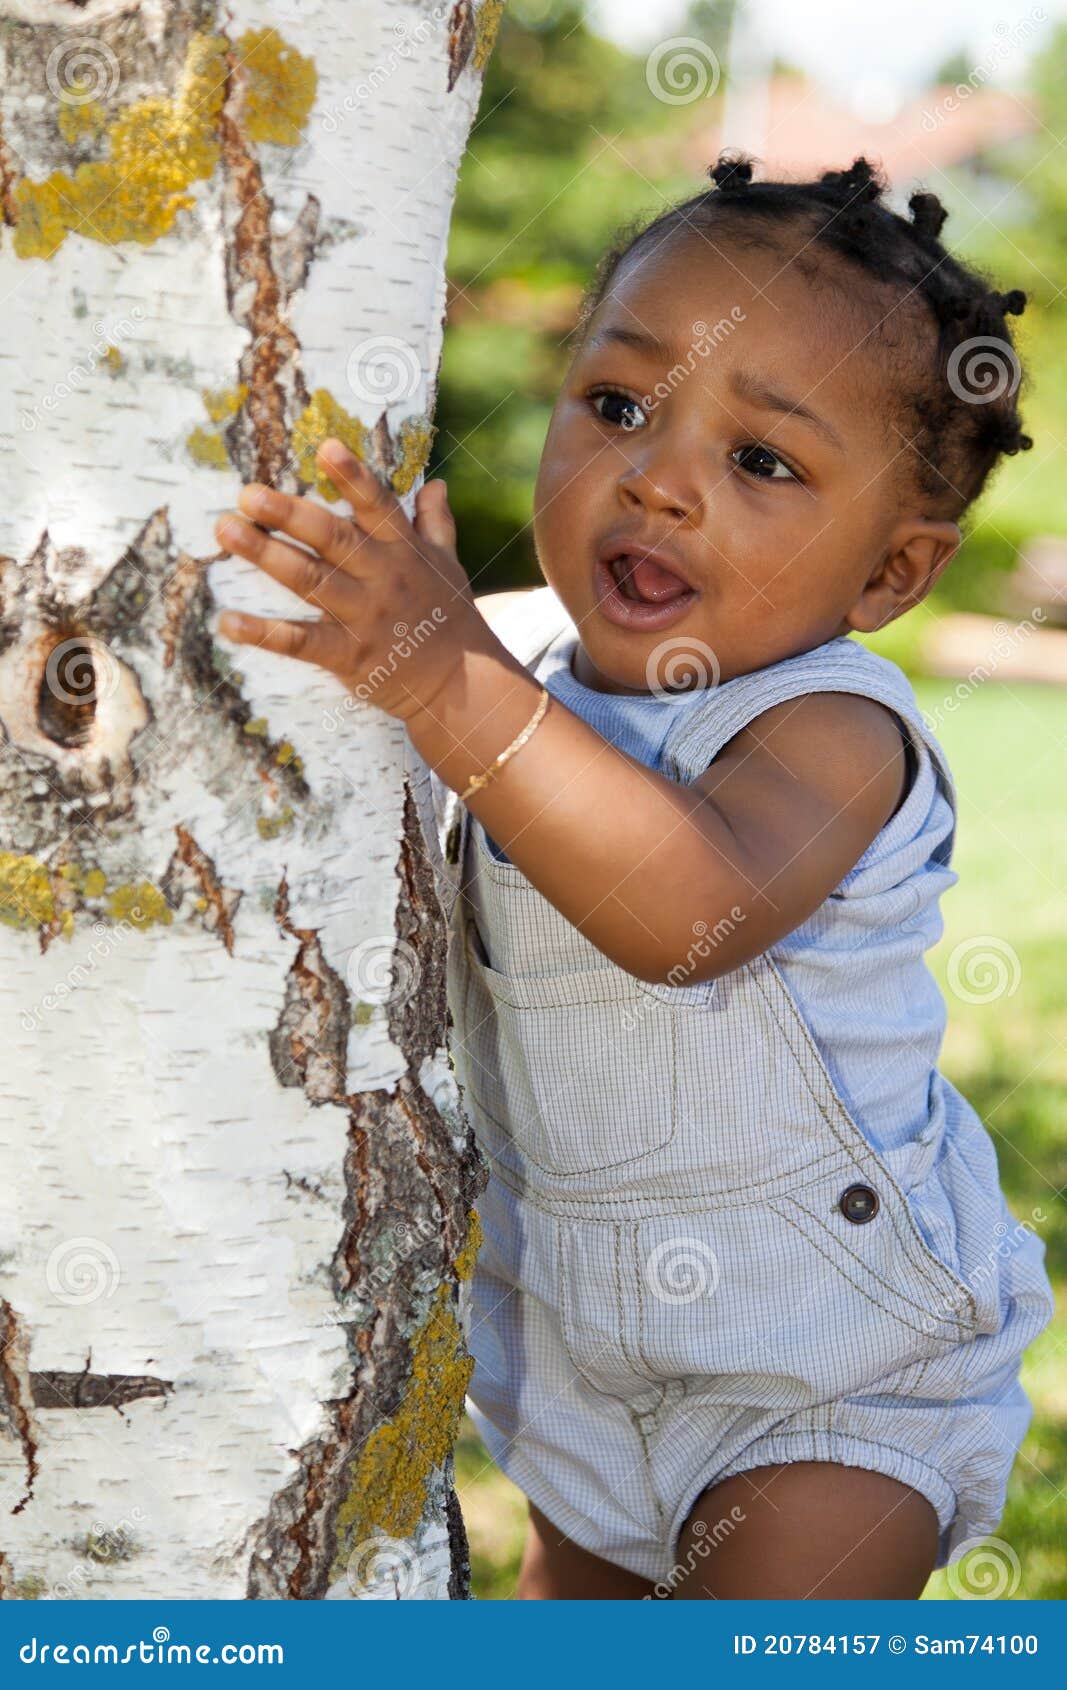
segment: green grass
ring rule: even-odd
[[[927,958],[947,1001],[948,1023],[940,1067],[976,1108],[993,1136],[1007,1201],[1017,1218],[1034,1216],[1058,1293],[1059,1317],[1027,1352],[1022,1379],[1034,1405],[1033,1423],[1011,1476],[1007,1508],[998,1534],[1019,1559],[1015,1598],[1067,1598],[1067,1302],[1062,1293],[1067,1271],[1067,1210],[1059,1193],[1067,1184],[1067,994],[1064,958],[1067,947],[1067,805],[1062,790],[1067,755],[1067,689],[988,681],[953,710],[942,708],[956,683],[923,678],[912,682],[953,769],[958,795],[958,832],[953,864],[960,881],[942,899],[945,934]],[[471,1541],[474,1590],[480,1598],[507,1599],[514,1591],[525,1528],[524,1498],[492,1464],[466,1417],[457,1456],[457,1482]],[[925,1593],[931,1600],[969,1593],[965,1561],[960,1572],[935,1574]],[[967,971],[966,958],[988,954],[995,972]],[[980,1562],[973,1557],[973,1594],[982,1594]],[[949,982],[961,980],[963,996]]]

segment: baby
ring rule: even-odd
[[[1041,1241],[1006,1210],[991,1139],[971,1106],[937,1070],[946,1010],[923,954],[939,937],[956,820],[953,778],[901,669],[849,636],[882,628],[923,600],[961,543],[960,521],[1001,455],[1030,446],[1015,409],[1020,370],[1006,319],[1025,304],[950,256],[938,238],[945,214],[934,195],[914,193],[905,218],[884,204],[885,183],[863,159],[810,183],[753,181],[749,160],[722,156],[708,189],[616,242],[584,299],[573,358],[551,419],[537,481],[533,530],[545,587],[473,599],[440,479],[422,488],[410,522],[393,493],[334,440],[319,455],[354,515],[251,485],[218,537],[323,613],[292,623],[223,613],[220,634],[321,665],[406,725],[449,920],[449,993],[456,1075],[491,1172],[481,1209],[485,1238],[472,1286],[472,1410],[491,1455],[529,1497],[530,1522],[518,1593],[525,1598],[918,1597],[932,1569],[999,1525],[1008,1475],[1032,1411],[1018,1378],[1020,1356],[1053,1312]],[[437,625],[397,663],[394,623]]]

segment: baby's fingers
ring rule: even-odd
[[[344,674],[346,660],[354,643],[351,636],[335,623],[323,620],[282,621],[224,610],[218,620],[218,634],[238,644],[252,645],[269,652],[315,664],[340,675]]]
[[[395,493],[381,482],[369,467],[358,459],[338,440],[331,438],[319,447],[318,457],[332,480],[352,507],[356,522],[367,535],[386,543],[411,538],[411,526]]]
[[[443,479],[437,478],[425,484],[416,495],[414,525],[417,533],[431,544],[455,553],[457,540],[457,528],[448,502],[447,487]]]

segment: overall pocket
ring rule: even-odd
[[[512,977],[490,967],[472,920],[466,926],[467,974],[463,1033],[464,1081],[476,1105],[534,1166],[559,1176],[588,1174],[633,1164],[670,1144],[677,1130],[677,1011],[660,995],[605,959],[603,965],[546,976]]]

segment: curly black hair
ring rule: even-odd
[[[881,340],[892,345],[894,374],[901,392],[897,412],[913,487],[930,503],[930,514],[955,520],[978,496],[1001,455],[1029,449],[1034,442],[1023,430],[1016,403],[1024,375],[1006,318],[1023,312],[1027,296],[1018,289],[1000,293],[981,270],[950,255],[938,237],[948,213],[935,194],[918,190],[909,199],[910,222],[882,201],[888,187],[884,174],[861,155],[845,170],[826,170],[817,181],[753,180],[753,159],[742,152],[723,152],[708,170],[713,186],[646,221],[624,224],[600,260],[580,305],[576,350],[621,264],[678,231],[710,232],[748,244],[779,246],[783,231],[792,228],[802,237],[790,260],[815,277],[819,250],[828,250],[884,287],[887,306],[878,325]],[[893,342],[887,330],[889,318],[902,313],[908,330]],[[914,334],[916,311],[930,332]]]

